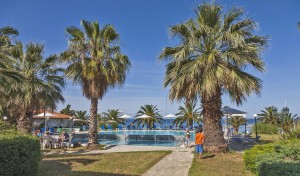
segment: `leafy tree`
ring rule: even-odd
[[[61,55],[63,61],[69,64],[66,70],[65,74],[75,82],[73,83],[79,83],[82,88],[83,95],[91,101],[89,125],[89,146],[98,144],[97,140],[98,136],[97,129],[97,116],[98,100],[101,100],[107,91],[117,86],[121,86],[124,84],[126,76],[130,66],[130,62],[127,56],[122,54],[118,45],[119,35],[112,25],[105,25],[101,28],[97,21],[91,22],[83,20],[81,22],[83,30],[74,26],[68,27],[66,30],[69,36],[69,43],[68,50]]]
[[[155,123],[163,124],[162,116],[159,113],[159,111],[156,105],[147,105],[147,104],[145,105],[140,107],[140,109],[137,113],[136,117],[143,115],[147,115],[151,117],[147,118],[137,118],[132,122],[138,126],[142,125],[143,129],[145,127],[150,127],[150,129],[152,129]]]
[[[15,113],[18,113],[17,125],[18,129],[26,133],[29,133],[31,129],[31,121],[34,108],[35,109],[39,109],[40,107],[47,108],[55,109],[58,102],[64,102],[64,99],[62,95],[62,89],[65,84],[63,77],[61,74],[63,70],[56,66],[57,55],[50,55],[49,57],[45,58],[43,54],[44,52],[44,45],[41,44],[29,43],[24,48],[22,42],[16,42],[16,45],[13,47],[10,55],[11,59],[15,61],[13,69],[17,72],[23,75],[23,82],[11,82],[10,89],[6,91],[0,99],[1,103],[0,104],[4,105],[8,107],[14,107]],[[6,103],[2,103],[2,102],[6,101]]]
[[[241,116],[233,116],[229,118],[227,122],[228,124],[232,125],[232,128],[233,126],[235,132],[238,133],[238,130],[240,126],[245,124],[247,122],[246,118],[245,118]]]
[[[75,117],[79,118],[77,119],[86,120],[88,118],[87,113],[87,111],[85,111],[79,110],[81,111],[76,111],[75,113]]]
[[[258,114],[258,119],[263,123],[267,123],[275,125],[277,125],[281,122],[280,121],[279,115],[277,111],[277,108],[273,106],[269,106],[271,107],[265,107],[265,110],[261,110],[262,113],[260,114]]]
[[[196,108],[196,101],[192,100],[193,101],[187,101],[184,103],[184,107],[182,106],[181,105],[178,110],[179,112],[175,115],[178,117],[174,120],[173,125],[174,123],[177,127],[178,125],[181,126],[185,121],[188,127],[193,125],[193,121],[199,124],[200,120],[200,111],[199,113],[200,108]]]
[[[118,118],[123,114],[118,110],[120,109],[110,109],[106,112],[103,112],[101,117],[104,119],[102,120],[106,126],[111,125],[113,130],[117,128],[119,124],[123,124],[123,125],[125,124],[124,119]]]
[[[289,114],[284,114],[283,117],[283,121],[282,126],[283,124],[283,130],[286,132],[291,132],[292,130],[293,129],[294,129],[296,121],[296,120],[298,117],[298,115],[296,114],[293,115],[292,113],[287,113]]]
[[[206,150],[217,151],[225,150],[225,142],[222,131],[221,120],[222,114],[221,110],[222,100],[222,95],[226,94],[235,102],[239,105],[249,96],[253,93],[260,94],[261,88],[261,80],[254,76],[246,72],[246,68],[251,67],[260,72],[264,72],[264,63],[261,58],[261,54],[267,43],[267,37],[256,35],[255,30],[257,25],[255,21],[248,17],[246,17],[243,9],[235,7],[224,13],[222,6],[214,3],[203,3],[195,9],[196,16],[184,23],[178,24],[170,27],[171,36],[180,41],[176,46],[164,48],[159,58],[168,62],[165,75],[164,84],[165,87],[170,87],[169,98],[172,100],[177,100],[199,98],[201,101],[202,111],[204,118],[204,125],[205,143],[210,147]]]
[[[9,26],[5,26],[7,27],[0,28],[0,91],[5,91],[6,89],[10,89],[10,82],[13,81],[20,81],[22,76],[17,72],[13,69],[13,66],[14,62],[13,58],[9,57],[12,49],[14,45],[13,44],[12,39],[19,35],[18,30],[14,28]]]
[[[75,116],[76,112],[75,110],[71,110],[71,105],[69,104],[67,104],[66,108],[62,109],[60,112],[60,113],[72,116]]]

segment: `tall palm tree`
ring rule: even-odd
[[[218,151],[226,149],[225,141],[223,135],[221,123],[222,111],[221,113],[222,97],[223,94],[228,94],[232,101],[240,105],[249,96],[253,93],[260,94],[261,88],[261,80],[246,72],[246,68],[249,66],[260,72],[264,72],[264,63],[261,58],[261,54],[267,43],[267,38],[255,34],[256,23],[251,18],[245,17],[243,9],[235,8],[223,13],[222,6],[212,3],[203,3],[195,9],[196,18],[190,19],[186,22],[170,27],[171,36],[179,40],[179,44],[173,47],[168,47],[164,48],[159,58],[168,62],[165,75],[164,84],[165,87],[170,86],[169,96],[171,100],[177,100],[197,98],[201,99],[201,105],[203,110],[205,142],[208,146],[207,150],[214,150]]]
[[[117,128],[119,124],[123,124],[123,125],[125,124],[124,119],[118,118],[123,114],[118,110],[120,109],[108,109],[108,111],[107,112],[103,112],[102,118],[103,118],[106,125],[110,124],[112,127],[112,129],[116,129]]]
[[[19,34],[17,30],[17,29],[14,28],[9,26],[5,26],[7,27],[0,28],[0,89],[9,89],[9,85],[10,81],[20,81],[20,80],[22,76],[12,68],[14,63],[14,60],[10,57],[9,56],[14,45],[12,40]]]
[[[0,101],[6,101],[5,105],[12,105],[17,107],[17,113],[19,113],[17,121],[17,125],[18,129],[26,133],[29,133],[31,129],[31,123],[33,111],[35,109],[44,108],[48,108],[55,109],[57,103],[65,101],[62,95],[62,89],[65,84],[64,79],[62,75],[63,69],[57,67],[56,62],[58,58],[56,55],[50,55],[49,57],[45,58],[43,54],[44,52],[44,45],[40,44],[28,43],[24,48],[22,42],[16,42],[16,44],[13,48],[11,54],[12,59],[15,60],[14,66],[14,70],[24,76],[22,82],[15,82],[11,83],[10,89],[5,92],[4,97],[6,96],[6,99],[0,99]]]
[[[236,133],[238,133],[238,130],[240,126],[245,124],[247,122],[246,118],[245,118],[241,116],[233,116],[229,118],[227,122],[228,124],[232,125],[233,128]]]
[[[77,119],[86,120],[88,118],[87,113],[87,111],[85,111],[79,110],[81,111],[76,111],[75,113],[75,117],[79,118]]]
[[[183,104],[186,106],[180,106],[178,110],[179,112],[175,115],[178,117],[174,120],[173,125],[174,123],[177,127],[178,125],[181,126],[185,121],[188,127],[193,125],[193,121],[197,123],[201,122],[200,121],[200,111],[199,113],[200,108],[196,108],[196,101],[192,100],[193,101],[187,101]]]
[[[265,110],[261,110],[262,113],[260,114],[258,114],[258,118],[262,123],[266,123],[275,125],[279,125],[280,123],[280,119],[279,115],[277,111],[277,108],[273,106],[269,106],[271,107],[265,107]]]
[[[282,126],[283,124],[283,130],[286,132],[291,132],[293,128],[295,128],[296,119],[298,118],[297,116],[299,115],[295,114],[294,115],[291,113],[290,113],[288,114],[283,115],[283,121]]]
[[[97,21],[89,22],[82,19],[81,23],[83,30],[74,26],[68,27],[66,30],[69,36],[69,43],[68,50],[62,54],[62,60],[69,64],[66,70],[65,74],[75,82],[73,83],[79,83],[82,88],[83,95],[91,101],[90,111],[89,140],[89,146],[98,144],[97,139],[98,138],[97,131],[97,116],[98,100],[101,100],[107,91],[117,86],[121,86],[124,84],[126,76],[130,66],[130,62],[127,56],[122,54],[118,45],[119,35],[112,25],[105,25],[101,28]]]
[[[145,127],[150,127],[150,129],[154,129],[153,128],[156,122],[162,125],[163,123],[162,117],[159,113],[159,111],[156,105],[150,105],[146,104],[146,105],[140,107],[140,109],[137,113],[136,117],[143,115],[147,115],[151,117],[147,118],[137,118],[132,122],[138,126],[142,125],[143,129]]]

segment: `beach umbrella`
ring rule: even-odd
[[[135,118],[141,119],[145,118],[149,118],[152,117],[145,114],[144,114],[140,116],[138,116]]]
[[[221,108],[221,110],[225,116],[228,116],[226,117],[234,115],[239,116],[241,114],[247,114],[247,112],[242,111],[232,108],[231,108],[227,106],[223,107],[225,108]]]
[[[177,117],[177,116],[173,114],[169,114],[165,116],[162,117],[165,119],[172,119]]]
[[[126,119],[128,119],[132,118],[132,117],[126,114],[123,115],[118,118],[121,118],[125,120],[125,127],[126,125]]]
[[[123,115],[118,118],[127,119],[131,118],[132,117],[126,114]]]
[[[169,114],[165,116],[163,116],[163,119],[166,119],[166,125],[167,123],[167,119],[175,119],[177,116],[173,114]]]

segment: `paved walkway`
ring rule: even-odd
[[[174,151],[161,160],[155,165],[151,168],[145,173],[144,172],[143,176],[187,176],[192,163],[193,158],[194,156],[190,149],[187,150],[175,151]]]
[[[80,151],[53,151],[45,153],[43,154],[45,155],[60,154],[92,154],[105,153],[122,152],[145,151],[157,151],[168,150],[172,151],[172,153],[168,155],[161,160],[151,168],[145,173],[142,175],[145,176],[187,176],[190,167],[194,156],[192,152],[194,148],[174,147],[170,147],[148,146],[136,146],[124,145],[120,145],[118,146],[114,146],[106,150],[100,150],[88,151],[84,150]]]

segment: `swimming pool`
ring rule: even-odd
[[[177,146],[182,145],[183,142],[185,137],[185,131],[165,130],[120,130],[118,131],[101,131],[99,134],[99,138],[98,142],[101,144],[108,145],[129,145],[150,146]],[[85,133],[81,134],[74,134],[72,141],[73,142],[87,143],[88,141],[88,135]],[[191,132],[191,141],[194,141],[194,132]]]

